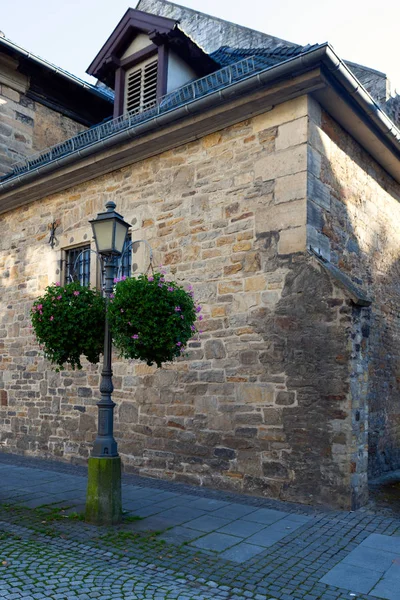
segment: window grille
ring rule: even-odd
[[[88,286],[90,283],[90,245],[85,245],[71,249],[66,251],[66,268],[65,272],[66,276],[66,283],[69,283],[73,281],[78,281],[82,285]]]
[[[131,277],[132,261],[132,248],[130,247],[131,241],[131,236],[127,235],[124,245],[122,254],[119,260],[118,265],[118,275],[121,277]]]
[[[137,111],[141,109],[150,102],[156,102],[157,98],[158,59],[152,59],[151,62],[144,63],[139,67],[134,67],[131,71],[127,71],[126,80],[125,109],[128,112]]]

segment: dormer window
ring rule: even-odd
[[[149,106],[157,100],[158,64],[158,59],[153,57],[146,61],[127,70],[125,77],[125,89],[124,112],[128,112],[142,110],[144,107]]]
[[[149,107],[167,93],[173,91],[191,81],[218,69],[218,64],[199,47],[179,26],[177,21],[129,8],[109,38],[91,64],[87,72],[115,91],[114,117],[118,117],[128,112],[137,112]]]

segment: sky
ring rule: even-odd
[[[382,4],[373,0],[247,0],[180,0],[179,4],[300,44],[330,42],[340,57],[387,73],[394,87],[400,94],[400,37],[399,33],[400,11],[400,0],[386,0]],[[129,6],[136,7],[136,0],[120,0],[0,0],[0,30],[15,43],[78,76],[90,81],[85,71]]]

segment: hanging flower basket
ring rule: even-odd
[[[105,301],[100,292],[73,281],[64,287],[57,283],[47,287],[44,295],[36,300],[31,310],[32,325],[38,342],[42,345],[45,355],[59,370],[69,363],[74,368],[82,369],[80,358],[82,354],[93,364],[99,362],[99,355],[103,352],[105,317]]]
[[[187,292],[175,282],[167,282],[163,274],[156,273],[149,275],[141,275],[136,278],[125,278],[117,282],[108,307],[108,316],[113,338],[113,343],[123,357],[143,360],[149,365],[155,363],[159,367],[165,362],[171,361],[182,354],[188,341],[196,331],[195,323],[200,307],[196,307],[193,297],[193,292]]]

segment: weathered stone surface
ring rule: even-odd
[[[204,345],[205,351],[205,359],[221,359],[226,357],[226,352],[224,344],[221,340],[207,340]]]
[[[281,126],[281,145],[290,143],[289,122],[295,119],[302,122],[309,105],[306,99],[298,99],[258,117],[44,199],[7,214],[0,222],[0,270],[4,303],[0,324],[0,449],[83,461],[88,455],[96,429],[99,368],[86,364],[81,372],[51,372],[29,330],[29,312],[33,299],[42,293],[46,283],[62,279],[62,249],[91,240],[89,219],[103,209],[104,200],[115,199],[118,209],[133,226],[134,239],[147,239],[153,248],[155,264],[167,265],[167,278],[192,284],[204,318],[198,328],[203,330],[188,346],[188,355],[160,369],[114,356],[116,432],[125,469],[144,474],[262,494],[308,503],[316,502],[351,508],[365,501],[368,423],[367,397],[372,403],[370,443],[375,453],[374,464],[383,465],[385,448],[389,448],[387,467],[395,463],[398,423],[394,407],[398,375],[395,326],[398,302],[395,288],[397,235],[392,224],[398,211],[397,190],[331,122],[324,120],[324,135],[310,154],[302,133],[286,148],[276,149]],[[370,320],[368,310],[352,306],[345,294],[307,251],[311,240],[322,241],[339,268],[372,290],[378,308]],[[54,214],[60,219],[58,246],[52,251],[46,243],[48,222]],[[138,271],[146,271],[149,256],[138,248],[134,255]],[[368,384],[372,366],[384,365],[376,389]],[[378,411],[378,395],[391,418],[390,432]],[[318,209],[307,225],[307,192]],[[344,136],[347,154],[338,146]],[[23,107],[34,120],[33,107]],[[353,151],[356,160],[346,162]],[[370,222],[378,223],[372,233]]]
[[[129,402],[123,401],[119,407],[118,412],[119,419],[120,423],[136,423],[138,418],[138,408],[133,402]]]
[[[43,150],[48,147],[63,141],[86,129],[86,127],[36,101],[30,100],[25,95],[3,84],[0,89],[0,176],[10,171],[13,163],[39,150]],[[19,82],[15,79],[16,87]],[[0,65],[1,70],[4,65]]]

